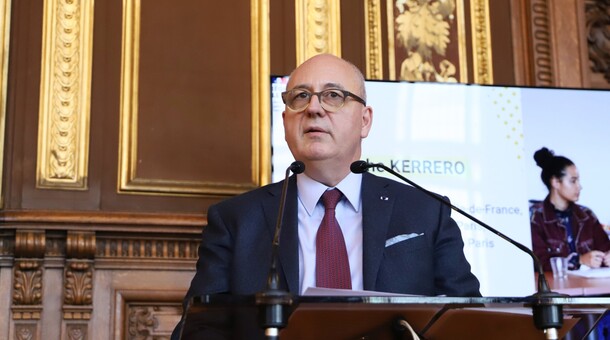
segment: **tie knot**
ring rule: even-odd
[[[340,200],[342,196],[342,195],[341,191],[335,188],[335,189],[325,191],[322,196],[322,201],[326,209],[335,209],[335,208],[337,204]]]

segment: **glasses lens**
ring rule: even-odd
[[[312,94],[304,90],[294,89],[286,92],[285,98],[285,102],[288,107],[293,110],[298,111],[305,108],[309,104]]]
[[[337,110],[341,108],[345,101],[345,96],[343,92],[338,90],[329,89],[321,92],[320,95],[321,101],[325,109],[332,112]]]

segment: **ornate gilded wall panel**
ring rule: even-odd
[[[300,64],[312,56],[323,53],[330,53],[341,57],[341,23],[340,0],[295,0],[296,36],[296,65]]]
[[[271,112],[270,93],[270,33],[269,0],[251,0],[250,4],[251,8],[251,64],[252,90],[252,132],[253,182],[262,185],[269,184],[271,177],[271,156],[270,115],[264,113]]]
[[[87,189],[91,79],[93,35],[93,18],[94,0],[49,0],[44,2],[44,12],[40,102],[37,169],[37,187],[44,188],[82,190]]]
[[[4,149],[4,143],[6,111],[7,80],[8,66],[8,58],[10,34],[10,26],[11,0],[0,0],[0,81],[0,178],[3,178],[3,171],[4,165],[3,161]],[[2,183],[0,181],[0,208],[3,207]]]
[[[381,40],[382,40],[381,13],[381,7],[380,0],[366,0],[365,5],[365,31],[367,34],[367,38],[365,42],[366,56],[366,72],[365,77],[368,79],[383,79],[383,56]]]
[[[480,84],[493,84],[492,59],[491,34],[490,31],[490,17],[488,0],[471,0],[471,26],[473,46],[473,59],[474,77],[473,82]],[[465,41],[461,41],[459,46],[465,46]]]
[[[470,1],[471,36],[467,37],[464,0],[456,0],[440,1],[436,0],[416,1],[387,0],[388,55],[387,60],[390,80],[493,83],[491,41],[489,23],[489,12],[487,0]],[[472,41],[472,56],[474,72],[474,78],[469,80],[467,38]]]
[[[389,37],[391,45],[389,52],[389,78],[395,80],[449,82],[466,81],[467,77],[464,32],[465,21],[462,0],[437,1],[433,0],[410,2],[388,0],[387,9]]]
[[[173,195],[234,195],[268,182],[270,178],[270,167],[268,119],[263,113],[269,111],[268,93],[269,52],[268,43],[268,0],[251,0],[250,50],[251,54],[247,60],[250,64],[250,73],[246,76],[251,78],[251,89],[250,114],[252,126],[251,133],[251,163],[246,167],[231,164],[230,158],[211,160],[219,164],[226,164],[225,168],[233,167],[251,169],[251,176],[244,182],[230,182],[219,180],[202,181],[195,178],[168,178],[171,174],[157,178],[158,171],[149,165],[145,168],[147,159],[142,154],[142,146],[140,142],[142,114],[141,109],[143,102],[140,80],[145,75],[139,72],[142,60],[140,53],[142,33],[142,19],[143,7],[152,4],[136,0],[125,0],[123,4],[123,26],[121,91],[118,192],[123,193],[160,194]],[[212,140],[210,149],[220,149],[235,141],[226,141],[227,145],[223,145],[223,139]],[[225,101],[223,109],[230,113],[231,104]],[[211,32],[191,32],[191,34],[211,35]],[[169,152],[180,154],[183,150],[170,150]],[[220,49],[216,46],[204,46],[208,49]],[[205,146],[196,152],[206,153]],[[240,100],[244,94],[234,93]],[[215,83],[215,79],[208,79],[209,83]],[[163,89],[164,84],[158,84],[159,89]],[[169,122],[170,126],[180,122]],[[172,2],[163,6],[173,6]],[[216,126],[215,132],[219,130],[220,126]],[[196,153],[190,159],[198,157]]]

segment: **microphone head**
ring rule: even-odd
[[[350,167],[351,172],[359,174],[360,173],[368,172],[367,171],[369,167],[370,167],[368,162],[362,160],[358,160],[358,161],[353,162]]]
[[[301,161],[297,161],[299,160],[295,161],[291,164],[289,169],[295,174],[299,174],[304,172],[305,168],[305,164]]]

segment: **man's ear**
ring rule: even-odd
[[[370,106],[366,106],[364,108],[363,107],[362,116],[361,138],[366,138],[368,135],[372,126],[373,116],[373,110]]]

